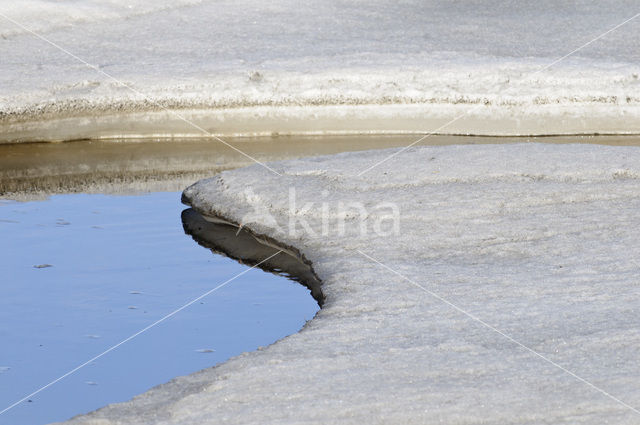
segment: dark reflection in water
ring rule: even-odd
[[[283,275],[304,285],[308,288],[321,307],[324,299],[321,289],[321,283],[309,262],[304,259],[294,248],[279,245],[274,241],[268,241],[255,235],[243,228],[239,230],[235,224],[210,221],[193,209],[189,208],[182,212],[182,219],[185,232],[190,235],[201,245],[212,250],[213,252],[227,256],[243,264],[256,265],[262,269],[273,273]],[[279,250],[283,252],[274,256]]]

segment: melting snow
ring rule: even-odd
[[[284,176],[280,177],[257,165],[224,173],[186,189],[184,198],[200,213],[239,222],[258,206],[275,220],[269,226],[256,222],[243,222],[244,226],[300,250],[312,263],[322,282],[326,300],[322,310],[302,331],[268,347],[158,387],[126,403],[112,405],[87,416],[76,417],[70,424],[368,423],[527,424],[534,423],[637,424],[640,419],[640,340],[638,276],[640,265],[640,149],[577,145],[524,144],[414,148],[359,176],[359,172],[398,151],[372,151],[290,161],[270,164]],[[398,232],[386,228],[382,235],[370,230],[378,217],[372,207],[383,202],[397,205],[401,214]],[[323,229],[323,220],[342,220],[337,204],[364,205],[367,231],[361,231],[360,215],[350,215],[343,232]],[[295,188],[296,208],[292,209],[289,188]]]

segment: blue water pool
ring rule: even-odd
[[[249,268],[203,248],[184,233],[180,217],[180,193],[153,193],[134,196],[116,196],[79,194],[54,196],[44,201],[22,202],[0,201],[0,411],[213,288]],[[123,401],[171,378],[214,365],[236,355],[273,342],[300,329],[319,309],[306,287],[282,277],[252,269],[217,291],[0,415],[0,424],[42,424],[62,420],[113,402]]]

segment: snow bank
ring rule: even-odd
[[[0,3],[0,14],[23,24],[33,31],[44,33],[62,29],[69,29],[76,25],[83,24],[96,24],[106,21],[120,20],[178,7],[200,3],[200,0],[163,0],[151,2],[140,0],[72,0],[59,1],[53,0],[23,0],[18,3],[6,1]],[[7,39],[30,33],[25,29],[20,27],[5,19],[0,21],[0,37]]]
[[[596,133],[640,133],[640,56],[636,42],[640,35],[640,26],[634,20],[546,70],[540,70],[637,13],[635,1],[586,1],[570,6],[551,1],[531,2],[482,2],[390,1],[346,2],[332,0],[301,5],[292,1],[157,1],[65,1],[31,0],[25,3],[0,1],[0,13],[32,29],[108,75],[101,74],[0,16],[0,142],[127,136],[202,135],[204,131],[222,135],[369,133],[424,133],[516,135]],[[463,113],[466,117],[440,128]]]
[[[637,278],[640,267],[640,148],[571,145],[518,144],[514,145],[427,147],[410,150],[359,177],[358,172],[387,157],[393,150],[350,153],[270,164],[282,177],[257,165],[232,171],[199,182],[183,192],[186,201],[203,215],[223,217],[295,248],[310,260],[323,283],[324,307],[302,331],[264,349],[236,357],[223,365],[172,381],[126,403],[112,405],[68,424],[373,423],[524,424],[538,423],[635,424],[640,420],[640,379]],[[381,215],[380,204],[397,206],[401,215],[398,230],[371,231]],[[361,205],[353,211],[341,210],[340,205]],[[326,224],[344,221],[344,230]]]

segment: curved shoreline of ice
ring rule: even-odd
[[[278,176],[257,165],[220,174],[186,189],[185,198],[199,213],[223,216],[299,250],[312,262],[327,300],[322,310],[302,331],[264,349],[158,387],[125,403],[115,404],[68,422],[72,424],[293,423],[415,423],[438,422],[465,424],[604,423],[636,424],[640,395],[637,349],[640,340],[637,323],[640,210],[640,148],[576,145],[513,144],[509,145],[422,147],[405,152],[362,176],[356,174],[397,150],[357,152],[269,164],[283,176]],[[323,213],[337,220],[335,205],[359,201],[376,220],[375,204],[390,201],[401,207],[401,228],[397,235],[362,234],[356,215],[349,216],[345,234],[331,228],[323,235]],[[461,312],[469,313],[556,364],[550,363]],[[290,232],[291,218],[305,221],[311,231]],[[296,203],[292,210],[286,191],[295,188]],[[591,387],[560,369],[557,364],[597,387]],[[426,288],[424,292],[391,270]],[[631,409],[602,393],[599,389],[619,399]],[[360,253],[382,262],[386,269]]]

